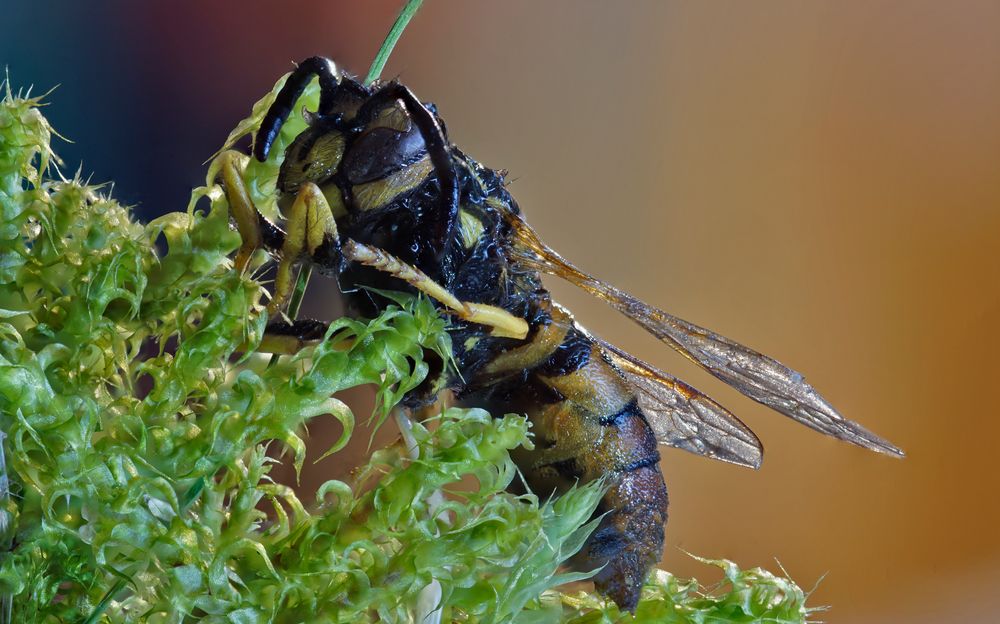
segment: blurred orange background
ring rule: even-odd
[[[423,99],[437,103],[454,143],[489,167],[510,169],[511,189],[530,220],[551,245],[580,266],[652,303],[769,354],[799,370],[844,413],[906,449],[908,458],[896,461],[822,437],[736,394],[583,293],[553,281],[552,290],[589,328],[712,395],[751,425],[768,448],[763,469],[755,473],[664,448],[662,464],[672,499],[663,566],[679,575],[718,578],[681,550],[779,571],[778,562],[806,589],[820,582],[809,602],[832,607],[819,617],[830,622],[991,621],[1000,565],[997,389],[1000,306],[1000,8],[997,2],[536,2],[474,3],[427,0],[393,55],[384,76],[401,78]],[[196,3],[102,3],[102,9],[58,7],[41,24],[38,10],[15,12],[0,52],[15,85],[63,83],[47,111],[59,131],[77,143],[59,148],[74,171],[81,154],[97,179],[117,179],[116,192],[147,216],[184,208],[188,189],[204,177],[202,165],[255,100],[295,61],[319,53],[362,75],[399,8],[399,2]],[[343,474],[342,460],[311,467],[309,480]],[[320,281],[310,289],[311,313],[329,316]]]

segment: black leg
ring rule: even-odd
[[[271,147],[283,124],[287,119],[294,105],[314,75],[319,77],[321,92],[320,106],[318,112],[326,115],[332,107],[340,79],[340,75],[332,61],[319,56],[308,58],[300,63],[288,78],[263,119],[254,142],[254,155],[261,163],[266,159]]]
[[[361,128],[371,121],[383,106],[400,99],[419,131],[426,145],[441,188],[441,210],[427,215],[427,226],[431,236],[430,245],[426,246],[430,257],[421,258],[423,266],[433,265],[437,266],[446,256],[459,209],[459,188],[455,169],[444,132],[434,116],[415,96],[407,87],[396,82],[391,82],[374,94],[363,104],[356,117],[356,121]]]
[[[314,344],[325,337],[329,325],[323,322],[309,319],[304,319],[290,323],[279,321],[273,321],[268,324],[261,342],[257,349],[258,352],[279,355],[293,355],[309,344]]]
[[[303,341],[322,340],[330,324],[322,321],[311,319],[300,319],[290,323],[283,321],[272,321],[268,323],[265,330],[267,334],[277,336],[289,336]]]
[[[259,229],[261,233],[261,244],[268,252],[279,252],[284,245],[285,237],[285,232],[281,228],[271,221],[258,211],[257,216]]]

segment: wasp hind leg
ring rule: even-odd
[[[513,315],[503,308],[486,304],[461,301],[443,286],[439,284],[417,268],[410,265],[381,249],[346,239],[341,247],[344,258],[371,267],[404,281],[420,292],[439,302],[460,319],[490,327],[492,336],[523,339],[528,335],[529,327],[524,319]]]

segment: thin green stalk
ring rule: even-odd
[[[410,21],[422,4],[423,0],[408,0],[383,42],[375,58],[365,79],[365,84],[370,85],[379,78],[386,63],[400,37]]]
[[[304,296],[305,290],[312,273],[312,265],[306,264],[301,269],[298,276],[295,288],[292,294],[288,308],[288,313],[290,317],[294,319],[297,315],[300,309]]]
[[[287,310],[287,316],[293,321],[297,318],[312,271],[312,265],[306,264],[299,271],[294,289]],[[280,354],[273,354],[269,361],[268,367],[275,365],[280,358]]]
[[[84,624],[96,624],[108,607],[116,594],[125,586],[126,581],[120,578],[112,588],[107,591],[101,600],[83,623]]]

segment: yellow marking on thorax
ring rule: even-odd
[[[499,211],[506,212],[510,210],[510,206],[501,200],[495,197],[487,197],[486,200],[487,205]]]
[[[362,184],[354,185],[353,190],[355,205],[362,211],[377,209],[385,206],[398,196],[415,188],[425,181],[434,168],[428,155],[418,161],[383,178]]]
[[[481,220],[470,212],[463,208],[459,210],[459,232],[463,245],[467,249],[473,247],[479,240],[484,230],[483,224]]]

